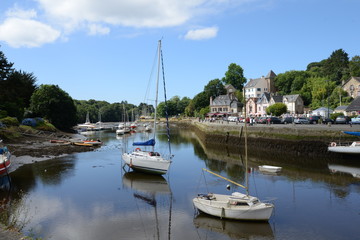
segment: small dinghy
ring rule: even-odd
[[[261,165],[260,167],[259,165],[259,170],[263,172],[273,173],[277,173],[281,171],[282,169],[282,167],[275,166],[265,165]]]

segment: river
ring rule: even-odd
[[[268,223],[243,222],[217,219],[203,214],[198,214],[194,209],[191,199],[198,194],[207,192],[230,193],[226,188],[227,182],[202,171],[204,167],[240,183],[245,184],[244,156],[239,152],[235,153],[229,152],[226,148],[208,149],[199,141],[194,133],[184,130],[172,129],[171,147],[174,158],[168,174],[160,177],[129,172],[127,167],[123,168],[121,153],[132,149],[131,142],[147,139],[150,135],[142,132],[117,138],[114,132],[97,132],[94,138],[99,138],[104,142],[103,146],[92,152],[79,153],[23,166],[11,173],[11,189],[4,178],[1,192],[2,204],[8,206],[6,210],[1,210],[1,220],[18,227],[27,236],[44,239],[108,239],[305,239],[358,239],[360,232],[360,160],[356,158],[338,161],[301,161],[302,156],[295,156],[287,161],[275,154],[269,153],[269,158],[260,159],[252,155],[255,150],[249,150],[249,180],[250,194],[275,204],[275,210]],[[263,174],[258,169],[258,165],[271,164],[284,167],[278,175]],[[158,152],[164,151],[168,148],[164,128],[157,136]],[[231,190],[242,191],[236,188]]]

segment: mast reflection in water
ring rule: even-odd
[[[178,131],[174,128],[172,132],[172,145],[175,158],[168,173],[164,176],[153,176],[124,171],[121,153],[135,141],[143,140],[142,132],[117,139],[114,132],[96,132],[92,138],[98,138],[104,142],[103,146],[94,152],[85,152],[24,166],[11,173],[11,189],[3,188],[0,193],[5,203],[13,206],[2,212],[2,221],[15,223],[25,234],[44,239],[78,239],[95,240],[104,238],[109,239],[357,239],[360,234],[359,221],[360,179],[345,171],[360,168],[360,163],[355,161],[347,162],[313,158],[302,161],[303,156],[287,159],[274,153],[267,153],[268,157],[252,155],[253,150],[249,149],[249,188],[260,198],[275,202],[276,207],[269,223],[238,222],[218,219],[202,214],[195,216],[192,200],[199,192],[206,192],[206,187],[218,193],[227,193],[226,187],[227,183],[215,177],[207,177],[205,185],[201,178],[201,168],[206,168],[240,183],[245,181],[245,171],[240,153],[232,151],[226,147],[207,147],[197,139],[194,133],[182,129]],[[283,167],[282,172],[276,175],[266,175],[258,171],[258,166],[263,164],[274,165]],[[168,148],[165,129],[157,136],[159,148]]]

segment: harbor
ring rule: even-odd
[[[357,201],[359,197],[359,179],[358,174],[360,167],[357,158],[349,159],[320,159],[307,156],[307,161],[303,161],[303,155],[295,155],[285,159],[269,151],[267,157],[259,156],[254,148],[249,147],[249,166],[245,170],[243,150],[233,150],[225,145],[215,148],[203,141],[201,136],[187,127],[171,125],[172,141],[174,158],[168,173],[162,176],[154,176],[134,172],[125,166],[120,154],[133,150],[132,142],[148,139],[150,132],[140,132],[118,136],[113,131],[96,131],[90,138],[102,140],[103,144],[92,151],[80,152],[23,165],[11,173],[11,188],[4,188],[1,192],[2,197],[13,203],[13,207],[9,210],[24,235],[47,239],[98,239],[104,236],[108,239],[166,239],[188,238],[193,239],[241,239],[245,238],[258,239],[356,239],[360,232],[357,227],[359,216]],[[275,209],[269,221],[261,223],[236,221],[210,217],[196,211],[191,201],[199,193],[210,191],[227,194],[227,183],[214,177],[202,174],[202,168],[206,168],[237,182],[244,184],[245,172],[249,171],[250,194],[254,194],[263,200],[275,204]],[[162,126],[156,138],[160,153],[166,149],[166,130]],[[268,173],[258,170],[261,165],[275,165],[283,168],[280,173]],[[231,190],[242,191],[231,184]],[[226,132],[221,133],[226,137]]]

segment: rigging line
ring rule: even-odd
[[[168,107],[167,103],[166,88],[165,75],[164,70],[164,66],[162,50],[160,50],[161,60],[162,72],[163,82],[164,92],[165,102],[165,106],[166,124],[167,131],[168,143],[170,155],[170,159],[171,157],[171,153],[170,136],[170,130],[168,118]]]
[[[144,98],[143,102],[146,103],[148,99],[149,94],[151,86],[151,81],[152,83],[151,79],[153,78],[154,72],[156,66],[156,62],[158,54],[158,50],[156,48],[156,52],[154,56],[152,67],[150,73],[149,80],[148,78],[148,83]]]
[[[204,172],[204,168],[202,172],[204,179],[206,190],[208,192],[209,192],[207,184],[206,179]]]

